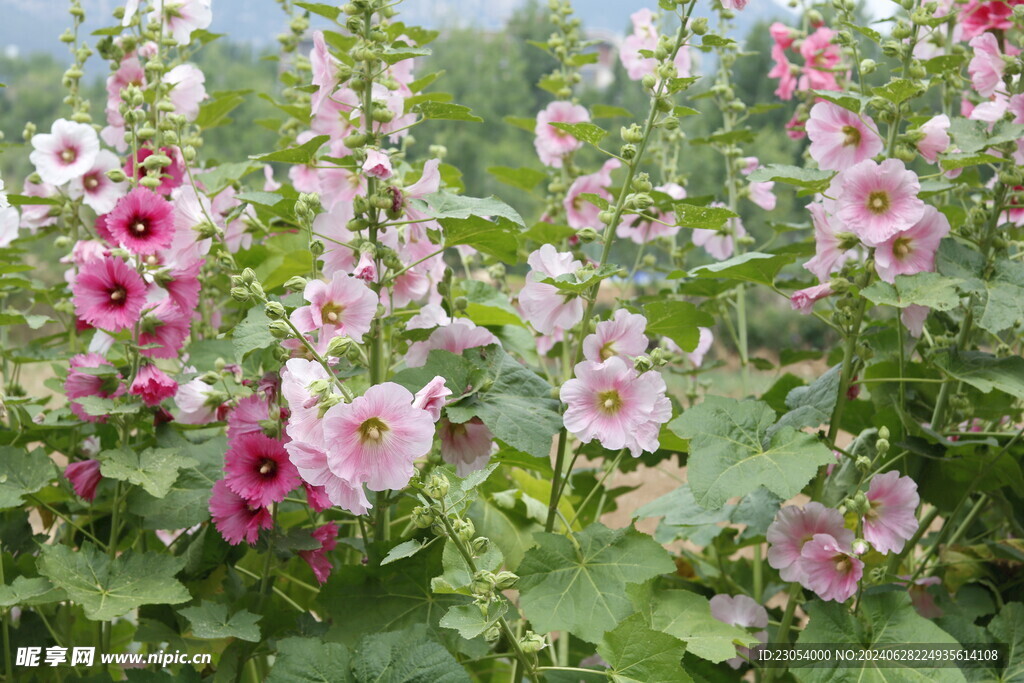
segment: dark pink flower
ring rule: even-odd
[[[225,480],[219,480],[213,486],[209,504],[209,511],[217,529],[229,544],[237,545],[244,540],[251,545],[255,544],[261,529],[269,529],[273,527],[273,519],[268,508],[252,505],[229,488]]]
[[[191,315],[183,312],[171,299],[165,299],[154,307],[148,310],[143,318],[139,336],[140,354],[150,358],[174,358],[178,356],[185,340],[189,336],[191,324]]]
[[[96,458],[83,461],[70,463],[65,467],[64,475],[70,482],[76,494],[85,500],[92,502],[95,498],[97,487],[102,478],[100,471],[101,463]]]
[[[141,397],[147,406],[154,406],[166,399],[175,396],[179,385],[164,372],[152,364],[144,364],[139,370],[129,389],[130,393]]]
[[[168,195],[176,188],[182,185],[185,177],[185,170],[184,161],[181,157],[176,147],[163,147],[160,151],[171,159],[171,165],[164,168],[161,179],[161,183],[157,188],[157,192],[162,195]],[[146,175],[146,170],[140,165],[155,152],[151,149],[144,147],[138,150],[137,155],[139,166],[137,179],[140,179]],[[131,177],[136,173],[135,165],[129,156],[124,168],[125,174]]]
[[[308,504],[313,511],[318,513],[331,507],[332,503],[324,486],[314,486],[303,480],[303,486],[306,496]]]
[[[263,434],[263,429],[260,422],[270,419],[269,407],[264,399],[257,395],[251,395],[240,400],[231,412],[228,418],[228,432],[229,442],[233,443],[235,439],[247,434]]]
[[[1022,0],[969,0],[959,13],[959,20],[964,32],[964,38],[971,38],[991,30],[1010,30],[1013,26],[1013,16],[1014,6],[1021,4]]]
[[[283,500],[287,493],[300,484],[299,473],[289,459],[288,454],[281,442],[259,433],[248,433],[233,439],[225,458],[224,470],[227,474],[224,480],[229,488],[251,504],[264,507]]]
[[[72,412],[81,419],[90,422],[100,422],[105,421],[105,417],[89,415],[75,399],[92,396],[103,398],[109,398],[119,396],[125,393],[126,389],[121,382],[122,376],[115,370],[106,374],[99,375],[81,371],[80,369],[94,369],[104,367],[114,368],[112,364],[96,353],[78,354],[70,359],[70,369],[64,385],[65,392]]]
[[[800,565],[803,575],[800,581],[804,587],[815,592],[822,600],[844,602],[856,593],[858,583],[863,574],[864,563],[851,554],[849,544],[839,542],[829,534],[814,534],[812,539],[803,545],[800,558]]]
[[[314,550],[299,551],[298,555],[307,562],[321,586],[327,581],[332,569],[331,563],[327,556],[328,552],[333,551],[337,544],[338,528],[337,523],[329,522],[313,531],[312,536],[321,543],[321,547]]]
[[[174,237],[174,208],[169,202],[155,193],[143,187],[137,187],[119,200],[113,210],[107,214],[106,228],[117,242],[137,254],[150,255],[169,247]]]
[[[141,276],[122,259],[110,256],[83,264],[72,288],[75,310],[78,317],[94,327],[114,332],[132,327],[138,320],[146,299],[146,286]]]

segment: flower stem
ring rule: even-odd
[[[795,614],[798,599],[801,587],[799,583],[791,583],[787,601],[784,613],[775,637],[772,642],[775,645],[780,645],[788,643],[788,638]],[[766,671],[765,678],[766,683],[771,681],[778,670],[771,668]]]

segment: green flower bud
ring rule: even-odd
[[[354,340],[346,336],[335,336],[329,343],[327,349],[327,356],[340,358],[347,356],[350,350],[355,344]]]
[[[114,169],[108,170],[105,174],[111,181],[117,183],[124,182],[127,178],[124,172],[120,169]]]
[[[475,528],[473,522],[469,519],[457,518],[451,524],[457,538],[462,541],[468,543],[475,535]]]
[[[546,646],[546,642],[544,637],[533,632],[534,631],[527,630],[520,642],[520,647],[524,652],[529,653],[538,652]]]
[[[414,526],[418,528],[428,528],[434,523],[435,519],[433,512],[430,508],[423,506],[417,506],[413,508],[411,515],[411,520]]]
[[[513,588],[517,584],[519,579],[518,575],[508,571],[500,571],[495,576],[495,587],[499,590],[505,590]]]
[[[492,572],[485,570],[478,570],[473,577],[471,585],[472,594],[484,597],[489,596],[493,591],[496,585],[496,577]]]
[[[232,287],[230,291],[230,295],[233,300],[239,303],[245,303],[249,301],[251,297],[250,292],[246,289],[239,287]]]
[[[442,474],[435,473],[431,475],[429,479],[424,486],[424,492],[433,499],[443,499],[447,494],[450,486],[448,479]]]
[[[657,83],[657,77],[653,74],[647,74],[643,76],[641,82],[644,89],[649,90],[653,90]]]
[[[265,312],[268,318],[272,320],[281,320],[288,316],[285,308],[280,302],[274,301],[270,301],[265,304]]]
[[[851,549],[853,554],[858,556],[862,555],[870,550],[870,546],[867,541],[861,538],[858,538],[853,541],[851,545]]]
[[[694,34],[703,36],[708,32],[708,19],[705,17],[699,17],[691,20],[689,27]]]
[[[602,223],[606,225],[611,223],[614,219],[614,212],[610,210],[602,210],[598,215],[598,220]]]
[[[477,537],[472,540],[471,543],[472,552],[474,556],[480,556],[487,552],[490,545],[490,540],[486,537]]]
[[[308,280],[301,276],[293,276],[284,283],[284,288],[297,291],[302,290],[306,287]]]
[[[148,175],[139,180],[140,185],[148,189],[155,191],[162,183],[161,179]],[[201,238],[212,237],[212,235],[203,236],[203,233],[198,229],[203,226],[196,226],[196,231],[200,233]]]
[[[600,235],[594,228],[588,226],[578,230],[576,234],[581,243],[588,244],[593,242],[599,239]]]
[[[646,355],[640,355],[634,358],[634,367],[638,372],[642,373],[652,369],[653,365],[651,358]]]
[[[886,439],[879,438],[876,442],[876,450],[879,455],[883,455],[889,451],[890,447],[890,442]]]

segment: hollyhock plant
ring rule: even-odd
[[[191,312],[182,311],[171,299],[165,299],[145,312],[141,323],[138,337],[142,355],[151,358],[176,358],[184,341],[189,335],[192,322]]]
[[[925,204],[918,196],[920,185],[917,175],[905,167],[901,160],[887,159],[880,164],[870,160],[863,161],[842,172],[833,182],[833,187],[839,187],[839,192],[836,198],[836,216],[868,246],[877,246],[902,231],[910,228],[923,218],[925,211]]]
[[[198,117],[201,103],[208,98],[205,88],[205,75],[196,65],[187,63],[178,65],[169,70],[163,77],[163,82],[170,87],[169,97],[175,108],[175,113],[185,116],[187,120],[193,121]]]
[[[455,319],[451,324],[436,328],[427,340],[411,344],[405,358],[405,362],[408,367],[421,367],[426,363],[430,350],[441,349],[460,355],[465,349],[487,346],[491,344],[500,343],[498,339],[493,333],[465,318]]]
[[[732,256],[734,250],[735,240],[744,237],[747,233],[742,222],[739,218],[729,218],[723,230],[699,229],[691,230],[691,237],[693,244],[702,248],[711,256],[718,260],[725,260]],[[713,202],[711,206],[724,208],[724,205],[719,202]]]
[[[773,191],[775,185],[774,181],[762,182],[753,181],[748,184],[749,196],[750,200],[755,204],[766,211],[771,211],[775,209],[777,203],[777,199]],[[749,175],[760,168],[760,163],[757,157],[747,157],[742,160],[744,165],[741,169],[742,175]]]
[[[153,4],[153,10],[149,17],[151,22],[163,26],[165,33],[171,36],[178,45],[186,45],[190,42],[192,33],[197,30],[209,28],[212,21],[211,0],[157,0]]]
[[[986,32],[973,38],[969,44],[975,53],[968,66],[968,71],[973,86],[976,92],[983,97],[990,98],[1002,85],[1002,81],[1006,66],[996,37],[991,33]]]
[[[86,501],[91,502],[95,500],[97,485],[102,481],[100,460],[89,459],[70,463],[65,467],[64,475],[71,484],[75,494]]]
[[[561,168],[565,157],[583,146],[581,142],[569,134],[550,125],[552,123],[581,123],[590,121],[589,112],[582,106],[563,101],[556,101],[551,103],[537,115],[534,145],[541,162],[545,165],[555,168]]]
[[[123,197],[127,191],[127,182],[114,182],[107,176],[106,172],[120,167],[120,161],[117,156],[108,150],[100,150],[91,168],[80,177],[71,179],[68,190],[70,196],[74,198],[82,198],[84,203],[91,208],[98,214],[105,214],[113,210],[119,199]]]
[[[910,477],[900,476],[899,472],[893,470],[872,478],[866,497],[870,504],[870,508],[864,515],[864,537],[879,553],[901,552],[907,540],[911,538],[919,526],[915,514],[920,498],[917,492],[917,485]]]
[[[70,366],[68,375],[64,383],[64,390],[69,402],[72,412],[82,420],[93,422],[102,422],[106,418],[89,414],[75,399],[86,397],[108,398],[122,395],[127,390],[121,382],[122,376],[111,363],[97,353],[88,353],[75,355],[69,361]],[[110,371],[103,374],[85,372],[81,369],[94,369],[109,367]]]
[[[163,371],[154,365],[147,363],[141,366],[129,389],[129,393],[141,397],[146,405],[153,406],[160,404],[163,400],[174,397],[178,389],[178,384]]]
[[[337,271],[328,283],[318,280],[309,281],[304,290],[303,297],[310,305],[300,307],[291,313],[291,320],[301,332],[310,332],[324,328],[327,337],[342,335],[358,340],[369,331],[376,312],[378,297],[362,280]]]
[[[317,549],[299,551],[298,555],[308,564],[319,584],[323,585],[329,577],[333,567],[327,554],[337,547],[338,525],[332,521],[315,529],[312,533],[313,538],[320,542],[321,546]]]
[[[804,507],[786,506],[780,509],[766,533],[766,539],[769,544],[767,559],[769,565],[780,571],[780,577],[785,581],[803,582],[804,573],[801,563],[801,556],[804,545],[819,534],[827,535],[846,547],[854,540],[853,532],[845,528],[843,516],[836,510],[825,506],[817,502],[809,502]]]
[[[244,541],[251,545],[256,543],[260,531],[273,528],[273,518],[268,508],[252,505],[244,498],[231,490],[224,479],[214,482],[209,502],[209,510],[214,523],[221,536],[231,545],[238,545]]]
[[[302,479],[307,485],[322,489],[330,504],[337,506],[356,515],[365,515],[372,507],[360,482],[351,482],[336,475],[328,465],[328,457],[324,450],[323,437],[321,433],[319,444],[299,441],[291,441],[285,444],[290,460],[297,470]]]
[[[452,390],[447,387],[445,378],[440,376],[436,376],[414,395],[413,407],[425,410],[431,417],[434,422],[439,421],[441,411],[444,406],[447,397],[453,394]]]
[[[877,126],[869,116],[861,116],[830,102],[822,101],[812,106],[806,126],[807,135],[811,142],[809,150],[812,157],[822,169],[842,171],[860,162],[878,155],[883,150],[883,142],[877,132]]]
[[[490,456],[493,444],[493,434],[479,418],[473,418],[464,423],[453,423],[446,419],[441,420],[437,427],[441,446],[441,455],[445,462],[455,465],[457,474],[463,477],[486,466]]]
[[[528,260],[531,270],[519,295],[518,300],[528,320],[536,330],[544,334],[552,334],[557,328],[566,329],[571,328],[582,319],[584,306],[581,299],[559,291],[554,285],[544,283],[539,280],[546,278],[553,278],[572,273],[582,267],[582,263],[574,259],[571,253],[557,251],[553,245],[546,244],[529,255]]]
[[[731,596],[726,594],[717,594],[710,599],[709,603],[712,616],[717,620],[723,623],[747,629],[755,628],[759,630],[753,635],[763,643],[767,643],[768,614],[765,607],[746,595]],[[738,656],[726,661],[731,668],[738,669],[751,657],[751,649],[744,647],[737,647]]]
[[[893,284],[897,275],[907,275],[934,270],[936,253],[942,239],[951,232],[947,217],[932,206],[927,206],[923,218],[912,227],[895,235],[878,246],[875,251],[875,267],[882,280]]]
[[[618,309],[611,320],[602,321],[596,325],[594,333],[585,338],[583,344],[584,359],[599,363],[616,356],[629,360],[647,351],[648,339],[644,333],[648,320],[642,315],[630,313],[624,309]]]
[[[140,318],[141,311],[146,301],[146,286],[141,276],[122,259],[109,256],[83,264],[72,288],[75,312],[80,319],[95,327],[114,332],[132,327]]]
[[[369,388],[364,395],[356,398],[350,403],[340,403],[328,409],[323,419],[324,436],[327,446],[327,461],[331,471],[348,482],[364,482],[370,490],[378,491],[403,488],[415,472],[414,460],[427,454],[432,446],[434,430],[433,419],[428,411],[412,406],[414,397],[406,388],[391,382],[386,382]]]
[[[252,505],[264,507],[283,500],[287,493],[299,485],[300,481],[299,475],[282,443],[261,433],[248,433],[233,438],[225,457],[224,470],[226,474],[224,481],[229,489],[243,498]]]
[[[61,186],[73,179],[82,177],[93,167],[99,152],[99,140],[95,131],[90,125],[59,119],[53,123],[50,133],[35,134],[30,141],[33,148],[30,159],[43,182],[56,186]]]
[[[174,208],[169,202],[157,194],[142,187],[137,187],[119,200],[106,219],[106,227],[110,235],[120,244],[136,254],[149,255],[170,247],[174,236]]]
[[[660,425],[671,419],[671,406],[665,395],[666,387],[660,374],[652,371],[641,374],[616,355],[601,363],[585,360],[574,367],[574,378],[561,385],[560,398],[568,406],[564,414],[564,426],[585,444],[595,440],[609,450],[628,449],[633,457],[639,457],[644,451],[653,452],[658,449]]]
[[[840,542],[832,536],[824,533],[816,533],[812,539],[804,544],[801,551],[800,564],[802,575],[800,583],[806,588],[815,592],[822,600],[829,601],[844,602],[849,599],[856,593],[858,584],[863,575],[864,563],[851,554],[849,544]]]
[[[597,228],[601,226],[599,219],[600,208],[581,196],[585,194],[594,194],[607,200],[612,198],[607,188],[612,184],[611,172],[621,166],[620,162],[616,159],[607,160],[598,172],[576,178],[570,187],[563,202],[569,226],[578,229],[586,227]]]

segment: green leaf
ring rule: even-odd
[[[782,499],[788,499],[799,493],[815,474],[818,467],[834,461],[830,449],[813,436],[785,426],[769,434],[769,429],[775,421],[775,412],[765,402],[712,396],[669,423],[669,428],[680,437],[690,439],[689,481],[697,502],[706,508],[715,509],[724,505],[729,498],[746,494],[762,485]]]
[[[690,107],[680,105],[673,107],[672,114],[677,117],[684,117],[696,115],[700,115],[702,113],[698,110]]]
[[[1008,648],[1005,667],[1000,673],[1002,681],[1024,681],[1024,605],[1020,602],[1011,602],[1004,605],[997,616],[990,621],[987,627],[988,632],[992,635],[995,642],[1007,644]]]
[[[352,659],[352,669],[358,681],[369,683],[469,683],[470,677],[449,651],[437,641],[429,638],[426,627],[422,625],[415,625],[401,631],[368,635],[363,638]]]
[[[816,380],[812,384],[793,388],[786,396],[785,403],[788,410],[773,427],[769,428],[769,434],[787,426],[795,429],[814,428],[830,420],[837,400],[841,369],[841,365],[836,365]]]
[[[702,36],[702,47],[724,47],[736,44],[736,43],[733,39],[713,34],[706,34]]]
[[[608,135],[608,132],[595,124],[587,122],[579,123],[572,123],[554,122],[549,125],[563,132],[567,133],[577,140],[596,146]]]
[[[636,614],[624,620],[613,630],[606,633],[597,649],[600,656],[607,662],[609,678],[616,683],[681,683],[692,680],[682,667],[682,658],[686,651],[686,645],[677,638],[660,631],[653,630],[646,625],[642,615]]]
[[[950,376],[958,380],[965,382],[987,394],[994,389],[1001,391],[1017,398],[1024,399],[1024,358],[1017,356],[999,358],[989,353],[974,351],[959,351],[951,349],[945,354],[937,354],[933,359],[936,364]]]
[[[827,189],[835,173],[830,171],[786,165],[771,164],[753,171],[747,178],[752,182],[761,182],[774,181],[796,186],[814,192],[820,192]]]
[[[440,626],[458,631],[461,637],[470,640],[479,636],[492,627],[507,610],[507,604],[504,600],[484,606],[475,604],[452,606],[440,621]],[[485,615],[482,610],[486,607],[489,612]]]
[[[487,171],[502,183],[530,192],[547,179],[547,174],[541,171],[527,167],[515,168],[500,166],[487,167]]]
[[[98,550],[93,544],[85,542],[77,552],[64,545],[51,545],[43,546],[38,564],[39,573],[51,580],[54,585],[65,590],[69,598],[82,606],[88,619],[95,621],[107,621],[121,616],[142,605],[157,604],[178,604],[192,599],[189,591],[173,577],[181,570],[185,559],[161,553],[127,551],[113,559]]]
[[[870,98],[863,95],[824,90],[813,90],[814,94],[821,99],[828,101],[856,114],[860,113]]]
[[[914,81],[906,79],[895,79],[881,87],[872,88],[872,91],[875,95],[883,98],[894,104],[898,105],[920,94],[922,88]]]
[[[534,535],[538,546],[528,551],[518,569],[522,609],[537,631],[567,630],[589,642],[599,642],[603,634],[633,612],[633,608],[626,592],[626,584],[643,582],[656,575],[674,570],[674,564],[665,550],[650,537],[631,528],[611,530],[597,522],[574,534],[572,540],[561,534],[542,533]]]
[[[979,298],[974,308],[974,313],[978,326],[993,334],[999,334],[1009,328],[1014,327],[1024,320],[1024,265],[1007,259],[997,260],[989,281],[982,281],[985,291],[985,296]]]
[[[10,585],[0,585],[0,607],[4,608],[15,606],[33,606],[47,604],[67,599],[65,592],[59,588],[55,588],[51,582],[43,577],[37,577],[31,578],[18,575]]]
[[[685,228],[718,230],[723,227],[730,218],[738,217],[736,213],[726,208],[719,207],[698,206],[676,201],[673,206],[675,214],[675,225]]]
[[[963,280],[944,276],[934,272],[924,272],[911,275],[897,275],[893,285],[878,280],[861,291],[864,296],[877,305],[887,305],[902,308],[912,305],[920,305],[943,311],[952,310],[959,305],[961,296],[958,290],[963,284]]]
[[[175,431],[165,428],[158,433],[158,446],[165,448],[176,448],[186,453],[197,462],[193,465],[182,467],[171,487],[164,497],[157,498],[140,488],[132,490],[128,497],[128,510],[139,517],[144,529],[163,529],[186,528],[209,519],[208,502],[213,484],[222,477],[223,456],[227,448],[226,438],[222,435],[197,443],[186,439]]]
[[[312,13],[326,18],[332,21],[336,20],[341,10],[338,6],[334,6],[320,3],[296,2],[294,4]]]
[[[713,662],[721,662],[736,656],[736,644],[750,647],[760,642],[744,629],[720,622],[712,616],[708,599],[696,593],[682,590],[655,591],[651,602],[652,612],[652,626],[685,642],[688,652]]]
[[[589,268],[589,274],[586,270],[582,279],[578,275],[579,271],[565,274],[554,277],[542,277],[539,282],[549,284],[566,293],[578,295],[590,290],[603,280],[616,275],[621,271],[620,266],[607,264],[595,270]]]
[[[218,164],[216,168],[197,174],[197,178],[208,188],[211,196],[218,194],[229,185],[262,168],[260,164],[249,161]]]
[[[772,286],[777,275],[783,267],[794,261],[795,255],[786,253],[770,254],[755,252],[748,252],[723,261],[702,266],[694,269],[690,272],[690,276],[701,278],[713,278],[746,281]]]
[[[424,542],[418,539],[412,539],[397,545],[391,549],[380,563],[383,566],[407,557],[414,555],[426,546]]]
[[[519,226],[525,227],[522,217],[510,206],[496,197],[478,198],[446,193],[430,194],[425,200],[416,200],[417,206],[423,208],[429,216],[436,219],[447,218],[467,219],[473,216],[492,220],[500,217],[512,222]]]
[[[535,118],[509,116],[505,116],[502,120],[506,123],[532,134],[535,132],[536,124]]]
[[[418,104],[414,107],[414,111],[422,116],[426,119],[463,121],[472,122],[483,122],[484,119],[473,114],[471,108],[461,105],[442,102],[429,101]]]
[[[708,313],[701,311],[691,302],[669,300],[652,302],[644,305],[644,314],[648,320],[646,333],[667,336],[685,351],[691,352],[696,349],[699,342],[699,327],[714,327],[714,319]]]
[[[474,215],[466,218],[442,218],[437,220],[443,229],[445,247],[468,245],[483,253],[508,263],[516,263],[518,243],[517,237],[521,228],[512,221],[499,217],[492,221]]]
[[[260,630],[257,623],[262,617],[243,609],[228,617],[228,609],[227,605],[204,600],[200,605],[179,609],[178,613],[187,618],[190,623],[193,636],[197,638],[209,639],[234,638],[257,643],[260,639]]]
[[[22,496],[33,494],[47,486],[57,475],[56,467],[42,449],[36,449],[31,452],[19,447],[0,446],[0,509],[19,507],[22,503]]]
[[[122,449],[104,451],[99,457],[101,461],[101,472],[103,476],[141,486],[148,493],[156,498],[162,498],[166,496],[177,479],[179,470],[196,465],[197,461],[183,455],[175,448],[148,448],[140,453],[132,450]]]
[[[355,683],[350,670],[350,652],[344,644],[333,642],[324,642],[316,638],[290,637],[279,641],[273,667],[267,679],[267,683]]]
[[[806,605],[805,610],[810,617],[808,625],[800,634],[796,644],[827,644],[832,647],[874,648],[888,646],[904,646],[909,643],[925,643],[939,645],[958,645],[957,641],[931,621],[918,615],[905,589],[865,593],[861,602],[862,622],[843,603],[814,601]],[[891,681],[931,683],[964,682],[964,676],[958,668],[925,668],[917,661],[904,669],[891,666],[899,662],[865,662],[859,666],[857,662],[845,662],[839,667],[820,662],[814,667],[796,669],[799,680],[809,683],[886,683]]]
[[[514,325],[526,327],[518,312],[510,303],[506,294],[500,292],[488,284],[477,280],[464,280],[456,285],[456,296],[461,295],[467,298],[467,306],[464,312],[468,318],[478,325],[487,326]]]
[[[227,116],[245,101],[244,95],[252,91],[245,90],[216,93],[214,98],[203,103],[194,124],[205,130],[209,130],[233,121]]]
[[[7,198],[9,205],[13,207],[24,206],[34,206],[38,205],[57,206],[61,205],[62,201],[56,198],[50,197],[41,197],[13,194],[8,194]]]
[[[277,162],[295,164],[309,164],[314,160],[319,149],[330,139],[330,135],[319,135],[312,138],[302,145],[261,155],[252,156],[248,158],[263,162]]]
[[[633,114],[629,110],[622,107],[602,104],[593,104],[590,108],[592,118],[596,119],[613,118],[632,118]]]
[[[939,164],[943,170],[952,170],[987,164],[1001,164],[1006,160],[987,153],[976,153],[952,152],[943,154]]]
[[[248,310],[245,319],[232,330],[232,340],[236,358],[240,363],[252,351],[277,345],[277,341],[269,331],[270,320],[266,315],[263,306],[256,306]]]
[[[96,396],[84,396],[73,400],[90,416],[128,415],[137,414],[143,407],[142,403],[132,400],[118,400]]]

